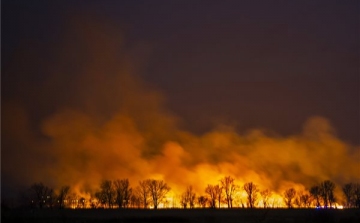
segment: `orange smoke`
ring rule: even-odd
[[[81,19],[77,23],[87,28],[81,33],[76,29],[72,30],[71,34],[79,35],[81,40],[85,40],[75,49],[74,58],[68,58],[68,53],[60,52],[58,62],[52,74],[43,86],[43,90],[55,88],[64,73],[69,76],[71,84],[68,90],[72,94],[68,103],[60,103],[58,107],[41,122],[39,136],[31,132],[26,113],[21,104],[7,103],[3,107],[7,117],[5,125],[19,128],[3,129],[8,141],[19,146],[19,152],[8,152],[3,171],[12,175],[15,181],[29,184],[40,181],[56,187],[69,184],[74,192],[90,196],[98,188],[101,180],[128,178],[134,188],[140,180],[149,178],[164,179],[172,189],[172,196],[180,195],[188,185],[192,185],[197,194],[205,194],[205,187],[209,184],[218,184],[220,179],[229,175],[235,178],[235,183],[242,187],[244,183],[251,181],[258,185],[261,190],[270,189],[274,194],[270,199],[274,204],[283,205],[280,197],[287,188],[293,187],[297,190],[304,190],[321,181],[329,179],[340,185],[346,182],[358,182],[360,178],[360,149],[343,141],[337,137],[329,121],[322,117],[311,117],[305,122],[304,127],[298,134],[286,137],[270,135],[261,130],[253,129],[242,135],[229,126],[216,126],[213,130],[201,135],[196,135],[177,127],[178,119],[164,108],[162,94],[143,83],[134,73],[136,72],[126,57],[126,53],[119,42],[122,38],[98,25],[91,26]],[[68,65],[79,62],[81,56],[82,66],[74,73],[66,74],[67,70],[60,70]],[[15,160],[20,160],[28,167],[26,172],[20,171],[18,167],[10,165]],[[64,46],[67,50],[72,45],[65,41]],[[243,193],[238,197],[245,202]]]

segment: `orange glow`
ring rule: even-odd
[[[186,187],[192,185],[197,195],[205,195],[205,189],[208,184],[219,184],[221,179],[226,176],[232,176],[240,189],[234,196],[234,207],[247,207],[246,194],[241,187],[247,182],[254,182],[260,190],[269,189],[272,193],[267,202],[269,207],[284,207],[283,194],[285,190],[292,187],[297,191],[306,191],[313,185],[317,183],[314,179],[320,180],[333,178],[340,175],[344,178],[350,180],[356,179],[359,162],[346,154],[349,146],[332,135],[327,121],[322,118],[312,118],[306,124],[302,134],[284,138],[270,137],[257,130],[241,136],[231,129],[218,129],[201,136],[197,136],[182,132],[177,133],[178,140],[165,140],[153,155],[147,155],[146,151],[150,149],[147,144],[147,140],[143,133],[137,129],[130,117],[118,115],[98,129],[88,128],[90,119],[87,115],[72,111],[64,111],[49,119],[44,124],[44,131],[52,138],[54,143],[50,145],[57,156],[59,161],[55,168],[50,168],[50,173],[58,176],[58,185],[71,184],[72,192],[88,200],[93,196],[94,191],[98,190],[100,181],[104,179],[118,179],[129,178],[132,187],[136,187],[138,181],[151,178],[163,180],[172,188],[166,199],[159,207],[181,207],[179,196],[185,191]],[[257,195],[256,207],[263,207],[260,194]],[[342,196],[338,189],[336,195],[341,203]],[[225,203],[221,203],[222,207],[226,207]],[[338,162],[328,162],[334,159]],[[319,131],[318,125],[323,126]],[[74,139],[73,134],[79,136]]]
[[[171,188],[160,207],[181,207],[180,196],[190,184],[197,196],[206,196],[205,189],[208,184],[219,184],[221,179],[226,176],[232,176],[240,189],[234,194],[234,207],[247,207],[246,194],[242,188],[245,183],[252,182],[257,185],[260,191],[268,189],[272,193],[268,201],[269,207],[284,207],[283,194],[285,190],[292,187],[297,191],[305,191],[315,184],[327,179],[331,180],[337,185],[335,195],[339,203],[338,208],[342,207],[343,197],[339,188],[342,184],[350,182],[359,182],[360,159],[360,148],[343,141],[337,137],[329,121],[322,117],[310,117],[304,124],[303,129],[296,134],[288,136],[270,135],[265,130],[253,129],[241,134],[232,127],[221,124],[200,136],[179,127],[179,118],[172,114],[165,108],[163,95],[142,82],[134,73],[134,69],[123,54],[118,62],[119,53],[114,46],[118,46],[122,37],[102,29],[102,25],[83,30],[81,20],[75,28],[75,33],[84,37],[84,48],[89,51],[89,58],[83,58],[85,66],[74,84],[76,88],[84,87],[74,98],[73,104],[58,108],[41,121],[41,132],[44,136],[39,139],[30,128],[26,112],[13,105],[4,106],[5,122],[11,127],[6,136],[15,142],[20,141],[34,151],[21,159],[24,164],[19,167],[10,166],[3,170],[20,182],[30,184],[34,182],[42,182],[55,188],[69,184],[72,193],[76,196],[73,207],[81,197],[90,202],[103,180],[129,179],[131,187],[135,188],[141,180],[152,178],[164,180]],[[19,155],[11,153],[6,160],[19,160]],[[262,197],[258,194],[257,207],[263,206]],[[38,161],[40,155],[51,161],[42,163]],[[67,52],[59,57],[66,61],[68,56]],[[57,84],[57,79],[49,79]],[[63,44],[73,44],[72,34],[70,43]],[[23,172],[24,165],[29,169]],[[96,39],[96,44],[89,40]],[[91,207],[88,201],[85,206]]]

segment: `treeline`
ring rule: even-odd
[[[204,190],[204,194],[196,194],[192,186],[188,186],[183,192],[175,197],[168,197],[168,192],[172,189],[162,180],[149,179],[141,181],[134,187],[131,186],[128,179],[108,180],[104,180],[100,183],[99,188],[90,198],[84,198],[74,193],[70,193],[70,186],[64,186],[55,190],[41,183],[35,183],[29,187],[26,191],[21,193],[21,205],[36,208],[134,208],[152,208],[156,209],[160,207],[167,208],[217,208],[224,207],[231,208],[235,207],[260,208],[269,208],[284,207],[285,204],[287,208],[310,208],[314,207],[329,208],[340,208],[338,198],[334,195],[335,185],[331,180],[326,180],[316,185],[305,191],[297,191],[293,188],[289,188],[282,193],[280,200],[276,200],[272,195],[276,195],[268,189],[260,190],[259,186],[252,182],[248,182],[243,185],[236,184],[235,179],[229,176],[220,179],[219,184],[211,185],[210,183]],[[343,197],[346,202],[340,205],[346,208],[360,208],[360,184],[354,183],[349,183],[342,186]]]
[[[138,186],[134,189],[130,187],[129,181],[130,180],[126,179],[112,181],[110,180],[105,180],[101,183],[99,191],[95,193],[96,203],[92,202],[91,207],[103,207],[112,208],[115,206],[119,208],[137,207],[138,208],[148,208],[151,204],[155,210],[158,208],[159,204],[163,202],[167,193],[172,189],[162,180],[148,179],[143,181],[139,181]]]

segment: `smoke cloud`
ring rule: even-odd
[[[253,129],[241,134],[230,126],[215,126],[213,130],[201,135],[196,135],[178,127],[179,118],[165,108],[165,99],[159,90],[153,88],[144,82],[136,75],[138,71],[132,62],[131,47],[127,47],[118,28],[97,20],[91,21],[86,18],[72,18],[70,25],[53,57],[41,63],[34,62],[30,65],[44,73],[43,78],[35,84],[29,84],[23,88],[29,92],[28,101],[8,100],[3,103],[3,119],[2,174],[8,185],[26,185],[41,181],[54,187],[69,185],[75,192],[90,196],[97,189],[101,180],[128,178],[134,187],[141,180],[148,178],[164,179],[176,193],[180,193],[190,184],[202,195],[207,184],[219,183],[219,179],[228,175],[234,177],[238,185],[251,181],[259,185],[261,189],[269,189],[280,194],[289,187],[305,189],[323,180],[329,179],[340,185],[346,182],[358,182],[360,178],[360,148],[345,142],[338,138],[329,120],[322,117],[310,117],[304,124],[303,128],[298,134],[285,137],[269,133],[265,130]],[[34,114],[44,114],[39,119]],[[29,64],[22,64],[22,70]]]

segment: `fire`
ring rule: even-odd
[[[247,182],[254,182],[259,189],[256,207],[263,207],[264,203],[259,193],[263,190],[272,191],[265,206],[274,208],[286,207],[283,197],[284,191],[289,188],[294,188],[297,192],[306,191],[315,183],[314,178],[323,179],[339,176],[350,179],[356,179],[356,169],[358,162],[347,155],[347,145],[328,132],[318,133],[319,138],[306,138],[307,131],[302,135],[285,138],[276,138],[267,136],[260,132],[251,132],[246,135],[240,135],[231,130],[215,130],[200,137],[180,134],[178,140],[165,141],[156,153],[150,156],[143,152],[148,148],[147,142],[142,136],[126,118],[118,116],[103,125],[100,130],[82,129],[83,124],[79,123],[72,127],[73,121],[90,120],[78,113],[67,111],[63,114],[58,114],[53,119],[49,119],[45,125],[50,137],[53,137],[53,144],[47,145],[53,148],[58,160],[57,165],[49,167],[50,174],[59,176],[57,185],[70,185],[73,194],[71,203],[71,207],[80,207],[79,198],[90,201],[99,187],[101,180],[129,179],[134,189],[140,180],[149,179],[157,179],[166,181],[172,189],[158,208],[181,207],[179,198],[188,186],[192,186],[197,196],[206,196],[205,189],[209,184],[214,185],[220,184],[220,180],[227,175],[233,177],[238,188],[234,196],[234,207],[248,207],[246,194],[242,187]],[[67,135],[66,125],[73,129],[68,133],[81,132],[82,137],[76,138]],[[306,129],[322,121],[327,122],[322,119],[312,119],[307,124]],[[327,165],[328,160],[337,160],[345,166]],[[91,207],[91,202],[85,202],[82,207]],[[61,124],[61,133],[57,133],[57,126]],[[326,154],[326,160],[318,154]],[[220,207],[226,207],[226,203],[222,202]],[[98,148],[108,148],[105,152]],[[69,162],[65,160],[79,160],[75,162]],[[337,203],[336,208],[343,207]],[[342,197],[337,191],[337,197]]]
[[[73,199],[78,207],[81,197],[88,201],[84,206],[88,207],[95,202],[94,197],[102,180],[128,179],[133,189],[138,185],[139,181],[147,179],[162,179],[172,188],[161,207],[180,207],[179,196],[191,185],[197,196],[206,196],[205,189],[208,184],[217,185],[224,176],[232,176],[239,188],[234,197],[234,207],[247,207],[246,195],[242,188],[246,182],[254,182],[260,191],[268,189],[272,194],[267,202],[270,207],[284,207],[283,194],[286,189],[293,188],[297,191],[306,191],[315,184],[327,179],[331,180],[339,187],[346,182],[359,182],[360,156],[360,149],[340,139],[335,133],[330,121],[323,117],[310,117],[304,124],[303,129],[296,134],[285,136],[270,134],[265,130],[253,129],[240,133],[235,128],[221,124],[202,134],[195,134],[179,126],[180,119],[165,108],[163,95],[158,91],[145,84],[134,72],[125,55],[119,57],[118,42],[113,43],[115,34],[106,30],[102,30],[100,25],[87,33],[77,27],[72,31],[81,37],[92,36],[98,42],[82,41],[80,49],[86,49],[86,53],[74,52],[74,55],[82,55],[80,64],[87,65],[71,73],[66,65],[78,63],[69,60],[68,55],[59,55],[60,61],[44,89],[58,87],[58,79],[66,74],[73,85],[67,90],[69,100],[60,104],[46,114],[37,126],[41,126],[34,131],[26,110],[19,105],[5,104],[2,111],[4,115],[4,140],[9,148],[20,148],[24,151],[8,149],[2,172],[14,182],[30,185],[35,182],[42,182],[56,189],[66,184],[70,186]],[[70,43],[64,43],[63,49],[72,49],[74,45],[72,37]],[[24,165],[14,166],[12,160],[21,160]],[[258,194],[256,206],[260,207],[264,205]],[[335,191],[335,196],[341,200],[342,196],[341,192]],[[80,20],[76,25],[83,27]],[[26,172],[22,171],[24,166],[28,168]],[[53,88],[63,92],[63,88]]]

